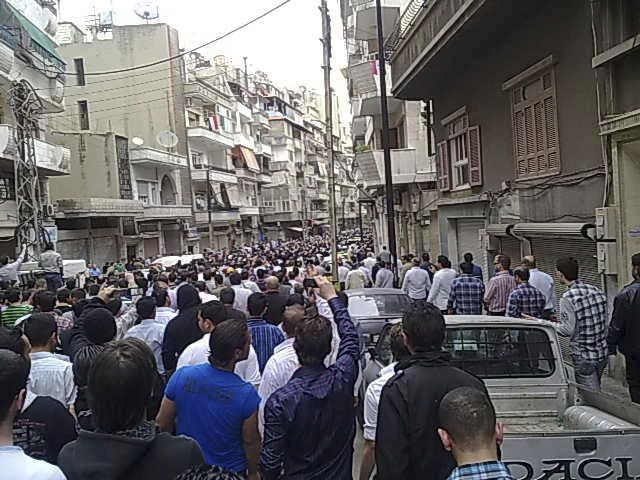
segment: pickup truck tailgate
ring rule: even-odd
[[[503,458],[517,480],[571,480],[575,479],[596,480],[632,480],[640,478],[640,429],[599,432],[569,432],[547,435],[507,435],[502,450]]]

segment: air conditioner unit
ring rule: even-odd
[[[56,212],[55,206],[52,204],[45,204],[43,207],[43,212],[45,217],[50,218],[54,217]]]

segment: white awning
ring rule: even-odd
[[[552,236],[563,237],[567,236],[580,237],[591,239],[595,239],[594,232],[596,228],[595,224],[575,223],[520,223],[513,226],[513,233],[518,236],[529,237],[548,237]]]

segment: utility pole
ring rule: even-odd
[[[389,132],[389,121],[387,97],[386,74],[386,62],[384,48],[384,38],[382,14],[381,0],[376,0],[377,27],[378,45],[379,49],[378,56],[380,79],[380,88],[382,123],[382,144],[384,155],[385,183],[385,191],[387,212],[387,225],[388,231],[389,249],[392,259],[392,270],[396,279],[398,278],[397,259],[397,244],[396,237],[392,171],[391,166],[391,156]]]
[[[211,205],[212,201],[211,186],[211,168],[208,162],[206,166],[207,190],[207,206],[208,220],[209,242],[209,248],[213,250],[213,237],[214,231],[212,221],[212,212]]]
[[[326,136],[325,143],[328,153],[329,163],[329,200],[331,239],[331,251],[332,265],[331,272],[335,284],[338,280],[337,235],[336,200],[335,177],[335,157],[333,145],[333,102],[331,84],[331,20],[327,4],[327,0],[321,0],[322,28],[323,37],[322,39],[324,55],[324,68],[325,98]]]

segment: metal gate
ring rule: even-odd
[[[519,264],[522,256],[521,253],[521,245],[520,241],[512,237],[501,237],[500,240],[500,249],[499,253],[510,257],[513,266]]]
[[[457,261],[462,263],[464,254],[469,252],[473,254],[475,264],[482,264],[484,256],[484,252],[482,250],[482,243],[480,239],[480,230],[485,229],[485,222],[482,220],[470,220],[460,219],[456,221],[457,245],[458,249],[457,254]],[[486,280],[487,277],[487,272],[483,272]]]

